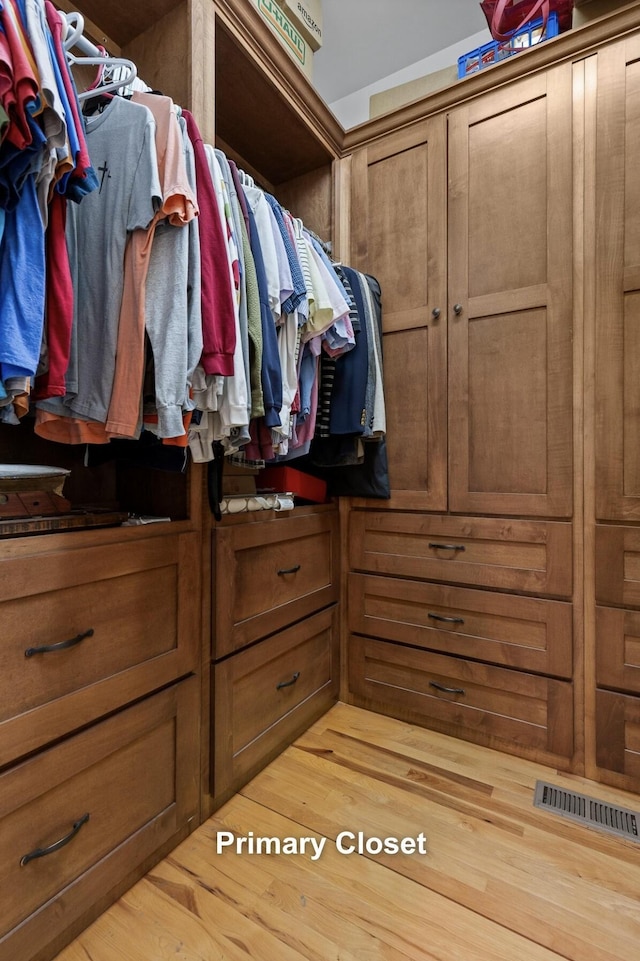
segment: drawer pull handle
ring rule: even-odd
[[[428,545],[429,548],[445,550],[458,551],[465,551],[466,549],[465,545],[457,544],[439,543],[433,542],[429,542]]]
[[[295,672],[290,680],[283,682],[278,683],[275,690],[278,690],[294,685],[300,677],[300,672]]]
[[[38,848],[23,856],[20,861],[20,865],[24,866],[31,861],[48,855],[56,852],[69,843],[78,833],[83,826],[90,818],[90,814],[88,812],[74,823],[71,832],[46,848]]]
[[[73,647],[80,643],[85,639],[94,635],[94,629],[88,629],[88,630],[70,639],[49,645],[27,648],[25,651],[25,657],[29,658],[35,655],[40,654],[59,651]]]
[[[454,616],[446,616],[440,615],[436,613],[428,612],[428,617],[438,621],[457,624],[464,624],[464,620],[462,617]]]
[[[301,568],[301,564],[297,564],[290,568],[286,569],[281,569],[277,571],[277,576],[284,576],[284,575],[297,573]]]
[[[444,686],[434,681],[430,681],[429,684],[432,687],[442,692],[447,693],[454,694],[458,694],[465,695],[465,690],[461,688],[452,688]]]

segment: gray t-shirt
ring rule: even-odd
[[[52,398],[39,402],[38,407],[61,416],[78,417],[105,422],[113,384],[118,329],[123,287],[125,248],[130,231],[148,227],[162,201],[155,142],[155,121],[149,108],[115,96],[102,113],[88,117],[86,123],[86,137],[91,161],[99,180],[99,188],[84,197],[80,205],[69,204],[67,210],[67,243],[74,286],[74,319],[71,356],[65,382],[67,393],[64,398]]]

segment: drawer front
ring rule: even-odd
[[[71,552],[69,559],[45,554],[31,558],[23,581],[15,586],[15,595],[0,602],[0,633],[3,638],[3,670],[0,682],[0,766],[112,710],[195,669],[198,657],[199,605],[192,600],[198,596],[198,537],[193,533]]]
[[[473,662],[363,637],[351,635],[349,651],[350,688],[359,706],[388,713],[403,719],[433,727],[446,733],[498,747],[516,753],[523,749],[569,759],[573,752],[573,695],[570,683]]]
[[[334,606],[317,614],[273,637],[214,666],[215,731],[214,794],[218,796],[232,787],[236,788],[303,730],[337,699],[339,672],[339,635],[338,608]]]
[[[598,689],[596,693],[596,758],[598,766],[606,770],[630,778],[630,782],[624,786],[637,792],[640,787],[640,698]]]
[[[339,589],[339,550],[336,513],[322,513],[217,529],[214,535],[215,553],[213,591],[215,611],[214,657],[221,657],[337,601]]]
[[[448,586],[352,573],[349,577],[349,627],[351,631],[443,652],[570,679],[572,675],[572,607],[569,603],[485,591],[469,590]]]
[[[635,607],[640,607],[640,528],[616,527],[596,524],[596,598],[599,603]]]
[[[596,682],[599,687],[608,687],[632,693],[640,694],[640,612],[608,607],[596,607]]]
[[[350,516],[350,565],[352,569],[384,574],[562,597],[569,597],[572,592],[572,528],[567,523],[426,515],[403,513],[351,511]]]
[[[0,905],[0,961],[32,957],[84,913],[120,880],[179,831],[198,810],[198,750],[197,681],[192,678],[177,684],[59,744],[0,776],[0,873],[3,895]],[[37,858],[37,851],[49,852]]]

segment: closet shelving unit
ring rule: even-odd
[[[193,464],[185,474],[149,471],[114,462],[86,468],[82,449],[44,442],[26,426],[0,428],[0,461],[60,466],[72,470],[64,492],[71,502],[172,518],[142,527],[72,531],[6,539],[0,542],[0,621],[6,641],[0,719],[0,816],[4,889],[0,914],[0,961],[46,961],[198,824],[216,804],[337,698],[339,557],[337,506],[300,508],[285,516],[212,520],[205,497],[206,470]],[[297,77],[287,56],[249,3],[169,2],[62,3],[61,9],[82,14],[90,41],[134,62],[141,78],[192,111],[205,140],[221,147],[319,235],[336,242],[341,127],[301,77]],[[238,752],[233,733],[248,717],[245,694],[257,678],[270,689],[298,672],[300,656],[304,665],[300,684],[279,688],[280,703],[271,709],[269,729],[259,736],[264,717],[254,717],[250,753]],[[275,585],[264,579],[247,627],[240,579],[267,558],[275,567]],[[215,580],[222,561],[230,582],[224,611],[218,606]],[[292,550],[304,553],[299,577],[278,576]],[[216,711],[224,723],[212,728],[208,717]],[[51,856],[24,858],[35,851],[49,849]],[[25,658],[25,649],[54,648]],[[286,604],[275,595],[285,589]]]
[[[390,439],[391,503],[356,501],[295,510],[287,516],[212,519],[205,499],[205,471],[197,465],[161,484],[149,473],[111,464],[85,469],[80,452],[44,444],[17,428],[0,430],[0,460],[70,466],[72,499],[172,517],[169,523],[18,538],[0,542],[0,623],[5,637],[0,724],[0,854],[5,882],[0,910],[0,961],[46,961],[338,696],[339,638],[345,663],[340,696],[356,703],[639,792],[640,686],[637,680],[637,511],[634,489],[637,442],[630,427],[635,417],[633,350],[635,256],[633,212],[637,153],[633,124],[640,24],[640,2],[345,134],[248,0],[155,0],[142,4],[83,0],[78,6],[92,40],[133,61],[145,82],[192,110],[205,140],[218,145],[319,235],[332,241],[336,256],[378,276],[384,288],[386,393],[391,426],[401,423],[402,405],[415,404],[426,430],[411,452],[428,451],[426,480],[418,477],[415,462]],[[461,431],[482,429],[491,410],[491,393],[477,395],[491,311],[517,310],[491,370],[505,373],[502,389],[518,388],[505,357],[531,358],[507,336],[533,317],[533,343],[541,357],[541,280],[523,306],[511,291],[497,304],[458,285],[467,275],[459,258],[464,146],[469,129],[482,138],[493,117],[518,116],[520,108],[551,136],[560,161],[568,147],[570,203],[558,198],[566,249],[550,294],[563,332],[549,375],[562,391],[551,394],[549,461],[541,449],[533,493],[519,509],[517,492],[492,488],[491,451],[466,463]],[[397,613],[426,599],[440,617],[460,616],[456,604],[473,604],[472,616],[489,612],[499,634],[470,647],[450,628],[426,632]],[[426,256],[411,284],[397,284],[403,253],[381,243],[385,223],[399,229],[407,194],[397,196],[401,173],[414,176],[411,257]],[[299,703],[256,710],[259,698],[299,672],[309,686]],[[534,704],[520,742],[500,711],[505,681],[517,689],[511,704]],[[481,709],[465,710],[450,692],[433,693],[428,678],[445,687],[481,687]],[[19,864],[24,855],[73,833],[58,857]],[[548,212],[539,192],[528,199],[538,241],[555,235],[539,226]],[[25,659],[24,650],[74,638],[94,632],[69,649]],[[257,568],[274,563],[275,579],[246,599]],[[431,543],[465,544],[455,568]],[[462,418],[467,387],[476,392],[476,420]],[[505,622],[533,623],[511,647]],[[479,353],[463,352],[462,323],[471,327]],[[539,464],[553,465],[555,490],[550,498]],[[277,573],[300,564],[302,577],[290,584]],[[564,612],[561,620],[539,619],[532,611]],[[543,190],[540,174],[524,163],[523,171]],[[604,209],[613,212],[604,233],[597,230]],[[536,268],[545,271],[546,251],[536,251]]]

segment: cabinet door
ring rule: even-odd
[[[378,279],[382,287],[384,372],[389,470],[392,498],[384,506],[432,510],[447,510],[446,473],[446,212],[445,117],[437,117],[389,136],[353,154],[352,261]]]
[[[636,36],[604,48],[598,54],[596,187],[596,406],[596,511],[599,519],[636,520],[640,517],[640,433],[638,429],[638,412],[640,408],[640,217],[640,180],[638,173],[640,150],[640,39]]]
[[[449,116],[449,509],[462,512],[559,517],[570,517],[572,506],[572,184],[571,67],[567,64],[495,91],[453,110]]]

